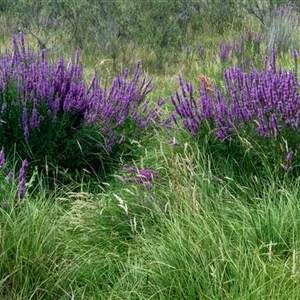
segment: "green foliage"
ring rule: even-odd
[[[26,34],[31,34],[42,49],[50,47],[52,36],[64,33],[64,39],[67,44],[71,44],[76,48],[84,49],[92,52],[96,50],[110,55],[113,60],[117,53],[122,53],[124,47],[132,40],[135,44],[145,46],[159,51],[161,49],[178,52],[182,46],[187,46],[193,34],[200,34],[200,30],[214,29],[221,34],[229,28],[240,26],[243,19],[236,1],[194,1],[178,0],[170,2],[157,0],[153,1],[146,1],[141,0],[133,1],[128,0],[106,1],[94,1],[82,0],[78,1],[64,0],[49,1],[45,0],[30,2],[22,0],[17,0],[6,13],[14,20],[13,30],[21,30]],[[158,52],[158,58],[162,54]]]
[[[233,28],[237,29],[241,29],[244,20],[244,16],[241,9],[240,10],[240,5],[239,1],[229,0],[225,1],[219,0],[213,0],[211,1],[203,1],[201,5],[200,15],[199,16],[204,24],[206,30],[214,29],[218,34],[222,34],[229,30]]]
[[[265,24],[266,20],[273,10],[282,7],[286,6],[291,5],[298,10],[300,9],[300,5],[299,1],[281,0],[268,0],[264,1],[256,0],[249,0],[245,1],[239,1],[242,8],[249,14],[253,16],[258,19],[261,23],[261,24]]]

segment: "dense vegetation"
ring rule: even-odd
[[[300,115],[298,57],[299,48],[299,4],[281,0],[221,1],[141,1],[68,1],[1,1],[0,105],[0,299],[298,299],[300,295],[299,278],[300,204],[299,200],[300,140],[298,136]]]

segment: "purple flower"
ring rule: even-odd
[[[232,48],[232,47],[230,43],[231,42],[223,43],[221,40],[219,43],[219,56],[221,60],[226,60],[229,56],[230,52]]]
[[[256,44],[260,44],[261,40],[262,34],[261,32],[257,32],[255,35],[254,39],[253,40],[254,43]]]
[[[204,46],[200,43],[199,46],[199,54],[202,56],[204,54],[205,50]]]
[[[0,169],[2,169],[5,163],[5,154],[3,148],[2,149],[0,153]]]
[[[141,169],[139,170],[132,167],[128,167],[130,168],[124,168],[122,169],[133,174],[136,176],[128,178],[120,177],[120,180],[124,182],[130,182],[137,183],[144,187],[148,189],[151,189],[153,180],[157,173],[150,169]]]
[[[126,138],[123,134],[118,142],[119,144],[123,143],[126,139]]]
[[[137,172],[136,168],[132,167],[127,167],[129,168],[125,167],[124,166],[123,170],[131,173],[136,173]]]
[[[3,147],[0,153],[0,169],[4,166],[5,162],[5,155]]]
[[[176,138],[174,138],[170,140],[169,143],[174,146],[178,146],[180,144],[174,139]]]
[[[24,135],[26,142],[29,138],[29,129],[27,125],[25,125],[25,126],[23,129]]]
[[[289,151],[286,157],[286,161],[289,162],[291,162],[294,152],[292,150],[290,151]]]
[[[30,120],[30,128],[33,129],[37,128],[39,125],[39,119],[37,114],[37,110],[35,107],[32,111],[32,114]]]
[[[274,50],[270,60],[267,56],[264,61],[264,68],[260,71],[251,63],[249,67],[244,64],[241,68],[236,66],[224,71],[224,90],[220,90],[216,85],[211,92],[207,87],[199,88],[197,96],[192,87],[189,83],[184,83],[181,77],[179,79],[179,90],[181,91],[170,97],[174,110],[169,117],[169,121],[179,125],[180,119],[184,128],[189,132],[192,137],[197,137],[203,123],[213,124],[215,133],[222,141],[227,138],[229,133],[233,133],[237,131],[242,124],[252,124],[255,129],[257,134],[265,138],[276,137],[285,133],[285,128],[291,127],[294,130],[298,130],[300,118],[299,85],[295,72],[285,71],[281,68],[276,68],[276,54]]]
[[[294,59],[297,59],[298,55],[298,54],[297,50],[293,49],[295,50],[292,50],[292,54]]]
[[[7,176],[8,183],[9,181],[10,183],[13,179],[13,173],[14,172],[10,171]]]
[[[1,109],[1,114],[4,115],[6,111],[7,108],[7,104],[5,103],[3,103]]]
[[[158,99],[156,103],[159,107],[162,106],[165,102],[165,100],[163,99]]]
[[[24,56],[25,54],[25,40],[24,33],[21,31],[19,34],[21,46]]]
[[[153,170],[149,169],[140,169],[138,173],[140,174],[136,175],[143,180],[141,181],[152,181],[154,177],[155,173]]]

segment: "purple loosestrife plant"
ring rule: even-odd
[[[0,171],[2,169],[5,163],[5,155],[3,147],[0,153]]]
[[[258,61],[259,56],[260,52],[261,39],[262,33],[260,32],[254,32],[249,29],[245,33],[226,42],[219,41],[219,45],[217,55],[224,67],[228,67],[228,61],[232,62],[233,61],[237,61],[240,65],[244,61],[250,62],[251,61]]]
[[[263,70],[259,70],[252,64],[248,72],[244,65],[240,67],[236,66],[224,71],[224,90],[214,86],[214,95],[209,94],[205,85],[200,88],[197,97],[190,83],[185,83],[179,78],[180,93],[178,92],[170,98],[175,110],[169,117],[179,125],[179,119],[183,126],[193,138],[197,139],[202,135],[212,131],[222,141],[236,141],[239,145],[240,138],[251,139],[255,140],[255,145],[259,140],[261,145],[266,144],[266,154],[271,152],[268,148],[271,144],[272,155],[274,160],[282,161],[283,139],[292,150],[298,152],[300,141],[297,137],[300,125],[299,83],[293,71],[286,71],[276,65],[276,54],[274,50],[271,57],[265,57]],[[206,128],[209,123],[209,129]]]
[[[200,42],[199,47],[199,55],[202,56],[203,56],[205,52],[205,48],[204,47]]]
[[[163,101],[158,100],[155,107],[150,107],[149,102],[146,98],[153,88],[151,84],[151,80],[148,80],[146,75],[140,83],[141,67],[141,63],[138,61],[133,78],[129,79],[129,72],[126,68],[122,75],[117,76],[113,81],[110,90],[103,89],[99,89],[97,75],[92,79],[91,92],[95,92],[96,97],[92,97],[89,109],[85,117],[88,125],[93,124],[97,120],[101,120],[101,133],[105,138],[105,146],[107,151],[111,151],[116,144],[124,142],[126,138],[130,138],[140,132],[145,130],[148,125],[159,120],[159,111],[157,108],[163,104]]]
[[[222,61],[228,59],[232,49],[232,46],[230,42],[228,42],[224,43],[223,41],[219,41],[219,56],[221,60]]]
[[[294,153],[292,150],[291,151],[290,150],[286,156],[286,164],[281,166],[284,167],[282,168],[286,171],[291,171],[293,170],[292,163],[291,163]]]
[[[206,85],[199,89],[198,97],[196,98],[192,85],[189,83],[184,83],[180,76],[179,83],[181,93],[177,92],[175,96],[171,96],[171,103],[173,104],[175,117],[179,116],[183,124],[194,138],[195,138],[201,129],[201,124],[204,120],[209,121],[214,120],[216,128],[216,133],[225,132],[221,135],[228,135],[237,130],[239,126],[243,125],[252,124],[256,129],[257,134],[266,137],[272,137],[276,138],[282,131],[284,127],[290,127],[294,130],[298,130],[300,114],[299,91],[299,84],[293,72],[284,70],[276,67],[276,53],[273,52],[271,59],[265,58],[265,66],[261,72],[252,65],[250,72],[236,66],[224,71],[225,87],[224,92],[214,85],[214,95],[209,94]]]
[[[7,176],[8,183],[9,181],[10,183],[13,179],[13,173],[14,172],[10,171]]]
[[[279,134],[289,128],[296,131],[298,130],[300,113],[299,98],[299,84],[296,77],[292,71],[285,71],[276,67],[276,53],[273,52],[271,59],[265,59],[265,68],[261,71],[256,70],[253,66],[248,74],[237,67],[225,71],[224,75],[226,83],[226,92],[230,98],[227,106],[228,118],[222,120],[227,122],[227,127],[233,129],[242,124],[252,124],[256,129],[257,134],[266,138],[269,137],[277,138]]]
[[[120,155],[120,145],[126,144],[133,136],[137,137],[148,129],[149,124],[154,124],[160,117],[158,108],[164,103],[161,99],[152,107],[147,99],[147,95],[151,92],[153,88],[147,76],[142,74],[140,61],[136,66],[134,75],[130,78],[128,69],[114,79],[109,89],[100,87],[97,73],[93,78],[90,86],[86,86],[83,75],[83,69],[79,61],[79,50],[75,54],[71,62],[67,65],[61,56],[56,64],[47,62],[45,49],[36,55],[25,47],[24,35],[20,33],[20,41],[14,36],[12,40],[13,48],[12,54],[7,50],[0,58],[0,105],[1,109],[0,140],[0,145],[5,145],[6,149],[11,149],[16,145],[16,149],[20,157],[29,157],[31,162],[43,167],[45,158],[49,165],[59,166],[70,171],[99,168],[114,155]]]
[[[189,132],[192,137],[196,139],[198,136],[201,130],[203,130],[206,124],[211,122],[214,120],[216,105],[214,97],[210,92],[209,94],[207,87],[206,82],[204,82],[203,87],[198,90],[198,97],[196,96],[195,91],[191,83],[184,83],[182,77],[179,77],[179,83],[180,91],[170,97],[171,102],[174,108],[174,112],[172,112],[169,119],[176,125],[180,127],[180,121],[185,129]]]

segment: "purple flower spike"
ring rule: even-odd
[[[10,171],[7,176],[8,183],[9,181],[10,183],[13,179],[13,173],[14,172]]]
[[[6,111],[7,108],[7,104],[5,103],[3,103],[1,109],[1,115],[4,115]]]
[[[283,167],[283,168],[286,172],[294,170],[293,169],[291,162],[294,154],[295,153],[291,150],[290,150],[287,155],[286,158],[286,164],[281,166]]]
[[[178,146],[180,144],[174,139],[176,138],[174,138],[170,140],[169,143],[174,146]]]
[[[286,161],[289,162],[291,161],[294,153],[291,149],[291,151],[289,151],[286,157]]]
[[[297,50],[293,49],[295,50],[292,50],[292,54],[294,59],[297,59],[298,55],[298,54]]]
[[[136,173],[137,172],[136,168],[132,167],[127,167],[129,168],[124,167],[123,170],[131,173]]]
[[[3,147],[0,153],[0,169],[4,166],[5,162],[5,155]]]
[[[204,46],[200,43],[199,46],[199,54],[202,55],[204,54],[205,50]]]
[[[219,43],[219,56],[221,60],[226,60],[229,56],[230,52],[232,49],[232,44],[231,46],[230,42],[224,43],[221,41]]]
[[[153,170],[149,169],[142,169],[138,170],[133,167],[128,167],[130,168],[123,168],[123,170],[134,174],[135,175],[134,177],[126,178],[120,177],[120,180],[124,182],[131,183],[137,183],[146,188],[147,189],[151,189],[152,187],[152,182],[156,174]]]
[[[154,177],[155,173],[153,170],[147,169],[142,169],[140,170],[139,171],[139,175],[137,175],[141,178],[143,179],[141,180],[148,181],[152,181]]]
[[[125,142],[126,138],[123,134],[118,142],[120,144],[124,142]]]

